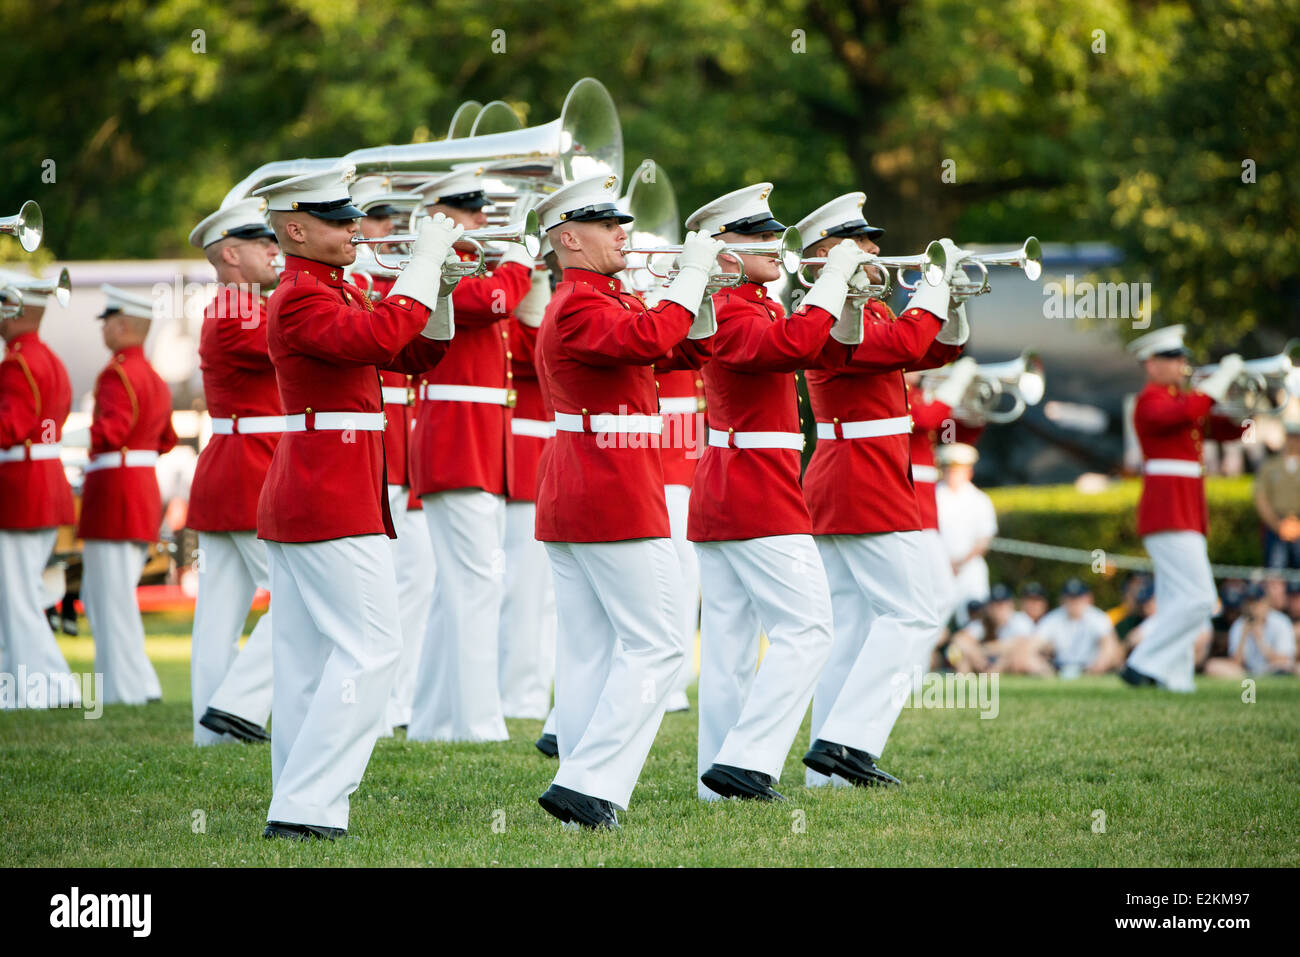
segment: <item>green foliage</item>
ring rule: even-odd
[[[954,0],[619,0],[598,4],[442,0],[434,8],[390,0],[158,0],[96,0],[50,5],[0,0],[0,76],[13,95],[0,120],[1,216],[33,197],[47,210],[48,244],[61,259],[189,255],[187,232],[247,171],[271,159],[338,155],[356,147],[438,138],[461,100],[505,98],[535,124],[555,118],[568,86],[585,74],[602,79],[621,111],[630,169],[651,155],[673,176],[683,213],[747,181],[772,180],[774,212],[792,223],[839,191],[864,189],[870,219],[888,226],[886,252],[908,254],[942,233],[962,241],[1099,240],[1119,245],[1129,258],[1109,279],[1154,282],[1156,323],[1186,321],[1195,345],[1272,351],[1300,320],[1300,126],[1295,115],[1300,8],[1293,0],[996,0],[971,5]],[[1257,183],[1241,182],[1245,159],[1255,161]],[[46,158],[57,163],[57,182],[41,181]],[[13,241],[0,240],[0,257],[13,258]],[[956,181],[940,179],[948,160]]]
[[[1072,485],[1000,487],[988,490],[997,511],[1000,537],[1085,550],[1103,549],[1107,555],[1145,556],[1145,551],[1136,531],[1136,508],[1142,487],[1138,479],[1120,481],[1098,494],[1081,494]],[[1259,567],[1263,559],[1258,520],[1253,503],[1253,480],[1248,477],[1229,478],[1211,477],[1205,483],[1210,518],[1207,545],[1212,563]],[[1098,574],[1089,566],[998,552],[989,552],[990,581],[1007,583],[1014,589],[1027,580],[1039,581],[1054,597],[1069,577],[1081,577],[1093,587],[1097,604],[1105,609],[1118,604],[1125,572],[1111,569]]]

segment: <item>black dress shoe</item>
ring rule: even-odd
[[[767,801],[785,801],[785,797],[774,789],[772,777],[765,773],[726,765],[714,764],[702,774],[700,780],[713,791],[726,798]]]
[[[556,735],[552,734],[543,734],[535,743],[535,747],[545,755],[550,758],[558,758],[558,743]]]
[[[1119,674],[1119,678],[1131,686],[1136,687],[1151,686],[1155,686],[1159,683],[1154,678],[1137,671],[1127,664]]]
[[[565,823],[574,822],[586,828],[595,830],[604,829],[620,829],[613,806],[610,802],[590,796],[553,783],[539,799],[539,804],[549,813]]]
[[[270,736],[264,728],[238,716],[209,707],[198,721],[202,726],[217,733],[229,734],[244,742],[253,743],[270,741]]]
[[[262,836],[267,839],[280,838],[299,841],[322,840],[336,840],[347,836],[346,829],[333,827],[299,824],[273,821],[267,823]]]
[[[802,759],[804,764],[815,771],[828,776],[836,774],[858,786],[897,785],[901,783],[898,779],[877,767],[874,758],[868,752],[821,739],[817,739]]]
[[[79,634],[77,619],[75,617],[71,618],[62,618],[62,630],[65,635],[75,637]]]

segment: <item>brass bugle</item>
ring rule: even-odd
[[[718,260],[729,259],[740,263],[739,256],[755,256],[779,260],[787,273],[797,270],[802,248],[802,239],[797,228],[792,226],[786,228],[778,239],[752,243],[727,244],[718,254]],[[645,267],[650,274],[662,279],[672,280],[680,270],[670,269],[662,273],[655,270],[651,264],[655,255],[679,255],[683,248],[683,244],[667,244],[659,246],[628,246],[623,249],[624,254],[640,254],[648,257]],[[748,281],[742,264],[739,273],[720,273],[710,277],[709,287],[723,288],[742,284]]]
[[[70,295],[71,287],[69,274],[67,268],[62,268],[56,278],[46,279],[8,276],[4,285],[21,293],[25,292],[46,296],[53,295],[61,307],[67,307],[70,301]]]
[[[950,283],[953,300],[960,301],[989,292],[988,266],[1011,266],[1021,269],[1029,280],[1036,280],[1041,276],[1042,264],[1041,243],[1032,235],[1016,250],[991,253],[971,253],[959,248],[954,278]],[[979,278],[971,279],[964,269],[972,266],[979,271]],[[956,278],[958,272],[967,277],[963,281]]]
[[[909,284],[903,278],[903,271],[913,269],[920,270],[926,282],[931,285],[938,285],[942,280],[946,265],[946,254],[941,244],[937,241],[929,243],[924,254],[899,257],[885,257],[872,255],[858,268],[877,267],[886,275],[883,285],[887,294],[889,286],[888,269],[897,270],[899,286],[910,291],[916,288],[915,284]],[[828,257],[808,257],[799,259],[798,269],[794,273],[799,282],[806,287],[811,287],[814,281],[807,276],[805,271],[808,267],[825,265]],[[883,284],[872,284],[874,289]]]
[[[463,231],[457,242],[467,242],[476,253],[476,259],[464,261],[458,264],[446,263],[443,268],[443,274],[462,277],[478,275],[485,271],[483,242],[509,242],[522,244],[530,256],[536,258],[540,251],[539,225],[536,211],[529,208],[522,223]],[[354,236],[351,241],[355,246],[365,244],[374,246],[412,244],[417,240],[419,234],[412,232],[371,238]],[[375,263],[386,269],[399,270],[409,264],[409,257],[394,264],[381,260],[377,248],[374,252]]]
[[[23,203],[18,213],[12,216],[0,218],[0,232],[16,236],[23,250],[30,253],[39,248],[43,233],[43,216],[39,206],[35,201],[29,200]]]

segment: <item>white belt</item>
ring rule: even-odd
[[[660,397],[659,402],[659,410],[661,414],[689,414],[701,411],[699,398],[688,396],[686,397]]]
[[[1150,459],[1144,463],[1144,473],[1148,475],[1165,476],[1175,476],[1193,478],[1198,478],[1202,476],[1203,470],[1201,463],[1187,460],[1171,459]]]
[[[160,454],[156,451],[150,450],[129,450],[100,453],[92,456],[83,470],[88,473],[108,468],[135,467],[151,467],[156,465]]]
[[[217,418],[212,419],[213,434],[218,435],[268,433],[277,433],[285,430],[285,416],[248,416],[247,417]]]
[[[746,449],[786,449],[802,451],[805,445],[805,436],[801,433],[759,431],[747,432],[722,431],[709,428],[708,444],[712,447]]]
[[[557,430],[572,432],[611,433],[639,433],[662,434],[663,424],[661,415],[634,413],[625,414],[601,413],[587,415],[555,412],[555,426]]]
[[[555,432],[555,422],[514,417],[511,423],[511,430],[512,434],[546,439],[552,437]]]
[[[934,465],[913,464],[911,468],[911,474],[914,482],[919,482],[932,484],[936,484],[940,477],[939,469]]]
[[[420,383],[420,398],[438,401],[455,401],[490,404],[513,407],[515,398],[514,391],[509,389],[472,386]]]
[[[320,412],[285,416],[284,432],[318,431],[383,431],[385,427],[385,417],[383,413],[343,412]],[[307,421],[308,415],[312,415],[313,421],[309,429]]]
[[[0,464],[24,461],[35,461],[59,459],[62,447],[57,443],[34,443],[30,445],[17,445],[0,450]]]
[[[408,406],[412,404],[412,393],[407,387],[395,387],[383,386],[381,391],[384,404],[390,404]]]
[[[845,439],[854,439],[909,434],[912,429],[912,420],[910,415],[896,417],[838,423],[840,435],[836,435],[836,423],[816,422],[816,433],[819,440],[840,438]]]

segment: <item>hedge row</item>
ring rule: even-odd
[[[1070,485],[1001,487],[988,490],[997,511],[1000,537],[1087,550],[1103,549],[1109,554],[1146,555],[1136,531],[1136,507],[1142,486],[1138,479],[1120,480],[1098,494],[1083,494]],[[1253,478],[1243,477],[1207,479],[1207,495],[1210,517],[1208,548],[1212,563],[1258,566],[1263,560],[1259,521],[1253,505]],[[1118,603],[1125,572],[1093,573],[1092,567],[991,551],[988,557],[991,582],[1003,582],[1016,589],[1023,581],[1038,580],[1054,597],[1068,577],[1077,576],[1092,584],[1098,605],[1107,609]]]

